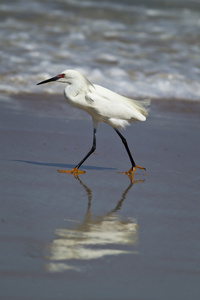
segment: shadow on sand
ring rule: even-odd
[[[70,169],[74,168],[75,165],[70,164],[54,163],[47,163],[34,161],[20,160],[12,160],[16,162],[21,162],[34,165],[46,166],[59,168]],[[87,170],[108,170],[113,171],[111,170],[116,170],[116,168],[101,167],[93,166],[85,166],[85,164],[83,168]]]

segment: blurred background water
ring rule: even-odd
[[[34,93],[42,93],[46,91],[54,93],[63,91],[63,87],[59,85],[45,85],[42,90],[35,85],[39,81],[54,76],[66,69],[71,68],[79,70],[85,74],[91,82],[103,85],[124,95],[132,97],[148,97],[160,99],[168,98],[185,99],[196,101],[200,100],[200,86],[199,82],[200,68],[200,0],[169,0],[163,1],[151,0],[137,1],[125,0],[121,1],[108,0],[104,1],[92,0],[36,0],[32,1],[22,0],[14,0],[12,1],[0,1],[0,28],[1,40],[0,55],[1,59],[0,88],[1,93],[19,93],[23,92]]]

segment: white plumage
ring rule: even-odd
[[[65,70],[64,72],[54,77],[38,83],[38,85],[54,81],[65,83],[66,85],[64,92],[65,98],[70,105],[88,112],[92,116],[94,129],[93,144],[92,148],[84,158],[73,170],[65,171],[64,172],[76,174],[84,172],[78,170],[80,166],[96,148],[96,131],[98,122],[103,122],[113,127],[120,137],[124,144],[132,164],[132,168],[124,174],[133,174],[136,166],[125,139],[117,129],[123,129],[127,126],[136,121],[145,121],[148,114],[148,107],[150,103],[149,99],[141,101],[129,99],[101,86],[90,83],[88,79],[79,72],[74,70]]]
[[[69,104],[73,106],[86,111],[95,119],[96,123],[101,122],[107,123],[114,128],[119,128],[121,129],[128,125],[132,122],[137,121],[145,121],[148,114],[147,109],[148,104],[149,106],[149,100],[138,101],[127,98],[101,86],[95,84],[91,84],[82,74],[77,71],[73,70],[66,70],[61,74],[66,74],[65,77],[58,80],[59,81],[67,83],[67,85],[64,91],[65,96]]]

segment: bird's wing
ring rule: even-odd
[[[86,100],[90,103],[91,103],[92,108],[100,115],[105,117],[106,118],[114,118],[126,120],[138,120],[142,121],[146,120],[145,114],[146,115],[147,115],[147,111],[138,104],[139,101],[134,100],[124,97],[101,86],[97,85],[92,85],[94,86],[90,88],[90,90],[86,95]],[[145,113],[143,111],[145,110]]]

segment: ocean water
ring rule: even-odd
[[[62,92],[64,87],[58,84],[51,84],[40,87],[36,86],[37,82],[56,75],[68,68],[76,69],[85,74],[92,83],[100,84],[124,95],[137,98],[149,97],[159,99],[173,98],[200,101],[200,1],[196,0],[142,1],[116,1],[108,0],[104,1],[92,0],[36,0],[32,1],[22,0],[14,1],[0,1],[0,28],[1,40],[0,55],[1,59],[0,88],[1,93],[41,93],[48,92],[53,93]]]

